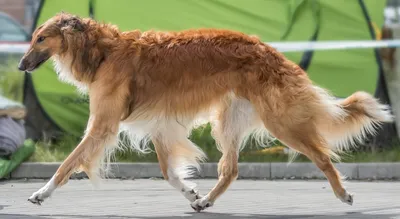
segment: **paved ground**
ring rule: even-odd
[[[0,181],[0,219],[47,219],[51,218],[84,219],[120,218],[157,219],[189,218],[200,219],[231,219],[263,218],[280,219],[309,218],[328,219],[351,218],[383,219],[396,218],[400,219],[400,182],[347,182],[346,187],[355,194],[355,201],[353,206],[345,205],[335,198],[327,181],[268,181],[238,180],[232,186],[212,207],[201,213],[196,213],[190,208],[189,204],[178,192],[174,190],[163,180],[140,179],[142,180],[106,180],[99,188],[95,188],[86,180],[72,180],[66,185],[55,192],[52,198],[44,202],[42,206],[33,205],[27,201],[28,197],[46,182],[42,180],[30,181]],[[212,187],[217,180],[195,180],[203,193]]]

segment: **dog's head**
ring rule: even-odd
[[[85,25],[82,19],[77,16],[62,12],[61,13],[51,18],[44,23],[40,26],[33,32],[30,46],[28,50],[21,59],[18,66],[18,70],[32,72],[54,55],[61,54],[65,49],[65,45],[66,38],[69,35],[84,31]]]

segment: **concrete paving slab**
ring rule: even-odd
[[[271,163],[271,177],[274,179],[279,178],[277,179],[284,178],[309,178],[307,179],[314,178],[323,178],[324,176],[322,172],[312,163],[294,163],[290,164],[286,163]]]
[[[325,177],[322,171],[318,169],[316,165],[312,163],[271,163],[271,178],[274,179],[290,178],[311,179],[324,179]],[[336,163],[335,166],[339,171],[343,175],[350,179],[358,179],[358,164],[352,163]]]
[[[359,178],[362,179],[400,179],[400,163],[361,163],[358,165],[359,171]]]
[[[40,206],[33,205],[26,200],[31,194],[45,184],[46,180],[13,180],[0,182],[0,219],[84,219],[88,218],[99,219],[107,218],[116,219],[124,218],[135,219],[165,219],[182,218],[205,219],[245,219],[249,218],[288,219],[340,219],[344,218],[383,219],[389,219],[400,218],[400,182],[368,182],[348,181],[345,185],[347,189],[355,194],[353,207],[342,203],[333,194],[330,186],[326,180],[301,181],[289,180],[272,181],[268,180],[236,180],[225,194],[218,199],[214,206],[201,213],[196,213],[191,209],[187,200],[164,180],[138,179],[140,180],[104,180],[99,188],[95,188],[86,180],[70,180],[65,186],[58,189],[51,198],[47,200]],[[198,183],[198,187],[203,194],[213,187],[217,180],[207,180],[199,179],[193,181]]]

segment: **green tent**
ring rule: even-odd
[[[114,23],[123,31],[133,29],[181,30],[191,28],[207,27],[232,29],[259,36],[264,42],[353,40],[371,40],[375,36],[370,26],[381,27],[384,23],[383,11],[387,2],[383,0],[245,0],[114,0],[72,0],[64,1],[42,0],[37,16],[36,25],[40,24],[60,11],[65,11],[85,17],[91,16],[97,20]],[[338,50],[285,53],[288,58],[300,64],[317,84],[329,89],[338,97],[345,97],[358,90],[362,90],[372,93],[376,90],[379,66],[373,49],[354,49],[352,50]],[[56,126],[59,130],[79,136],[83,133],[88,117],[88,104],[87,99],[76,92],[75,88],[70,85],[59,82],[53,68],[52,63],[48,62],[26,80],[27,94],[30,98],[25,98],[26,105],[31,107],[31,114],[40,111],[43,118],[51,122],[40,122],[37,115],[31,116],[29,124],[36,125],[30,129],[30,134]]]

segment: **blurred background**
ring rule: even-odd
[[[398,63],[399,58],[397,48],[400,44],[397,40],[400,36],[400,0],[210,0],[67,0],[0,0],[0,174],[0,179],[24,161],[39,162],[43,161],[50,162],[62,161],[73,149],[81,137],[88,118],[88,104],[87,97],[76,92],[74,87],[58,81],[51,63],[46,63],[33,74],[25,74],[17,70],[17,63],[29,45],[31,34],[35,27],[62,10],[82,16],[116,24],[123,30],[140,29],[180,30],[190,28],[211,27],[232,29],[255,35],[281,50],[290,59],[298,63],[310,76],[315,83],[328,89],[339,98],[345,97],[358,90],[367,91],[393,107],[396,118],[400,118],[400,104],[397,100],[400,95],[400,73]],[[399,121],[393,124],[386,124],[378,133],[377,137],[371,137],[357,148],[347,153],[342,162],[400,162]],[[278,141],[270,143],[271,147],[262,148],[255,142],[250,140],[247,147],[241,152],[240,162],[288,162],[290,151]],[[210,125],[194,130],[190,138],[207,153],[210,162],[217,162],[221,155],[210,135]],[[144,155],[129,151],[117,152],[116,161],[133,162],[157,162],[155,152]],[[295,162],[310,162],[302,155],[296,157]],[[319,44],[319,50],[313,50],[311,46]],[[384,42],[386,46],[380,46],[379,42]]]

